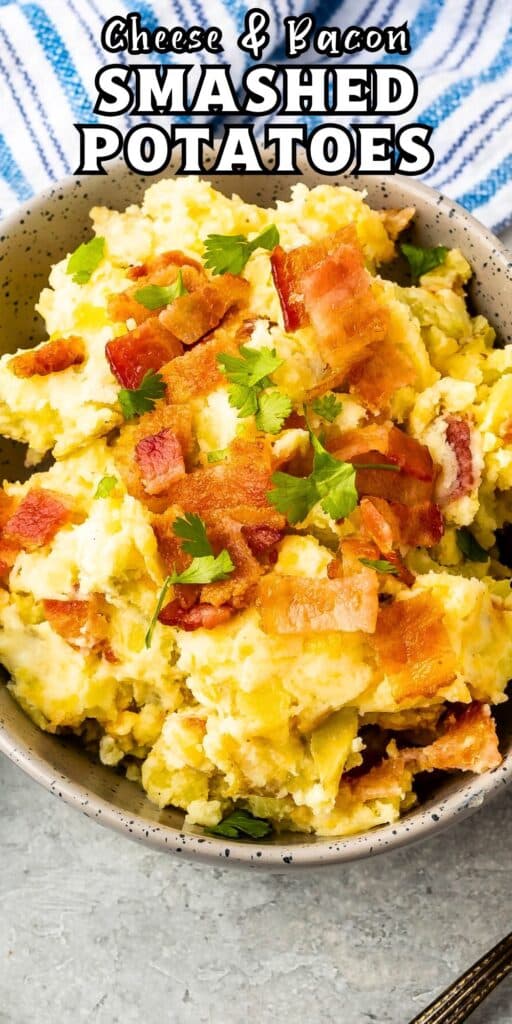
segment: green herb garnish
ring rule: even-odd
[[[226,458],[228,454],[228,449],[223,449],[221,450],[217,450],[211,451],[207,453],[207,459],[208,463],[213,464],[223,462]]]
[[[191,563],[180,573],[172,573],[167,576],[162,587],[155,610],[145,637],[145,647],[150,648],[157,620],[170,587],[178,584],[201,585],[224,581],[235,568],[228,551],[224,548],[216,557],[207,536],[204,522],[197,514],[188,513],[183,517],[176,518],[173,527],[174,534],[183,540],[182,549],[193,556]]]
[[[67,274],[71,275],[75,283],[82,285],[88,283],[92,275],[104,257],[105,247],[105,238],[97,236],[86,243],[82,243],[69,258],[66,270]]]
[[[230,405],[238,410],[239,418],[245,418],[254,414],[257,428],[268,433],[278,433],[293,407],[290,398],[275,389],[266,394],[261,393],[272,385],[271,374],[283,364],[283,360],[278,357],[275,350],[265,347],[258,349],[253,349],[241,345],[239,358],[226,353],[220,353],[216,358],[231,385],[228,392]]]
[[[384,574],[397,575],[398,571],[397,567],[388,561],[379,559],[376,560],[363,558],[359,558],[359,560],[365,567],[371,568],[380,573]]]
[[[164,397],[166,388],[164,380],[160,373],[149,369],[144,376],[138,388],[133,389],[123,388],[118,392],[118,400],[125,419],[129,420],[153,409],[157,400]]]
[[[409,264],[413,276],[418,279],[424,274],[432,270],[445,262],[449,249],[444,246],[439,246],[431,248],[425,248],[412,245],[407,243],[400,244],[400,249]]]
[[[332,423],[343,409],[343,403],[337,399],[335,395],[331,392],[314,400],[311,407],[316,414],[327,421]]]
[[[100,499],[107,498],[118,483],[117,477],[110,475],[105,475],[99,482],[94,497],[96,499]]]
[[[236,839],[247,837],[254,839],[260,839],[269,835],[273,831],[272,826],[267,820],[255,817],[248,811],[242,809],[234,811],[228,815],[217,825],[206,830],[209,834],[222,837]]]
[[[169,286],[148,285],[138,290],[134,294],[135,300],[150,310],[154,310],[159,309],[168,305],[178,298],[189,293],[183,282],[182,270],[180,269],[174,283]]]
[[[467,527],[463,527],[456,530],[456,539],[459,549],[469,561],[484,563],[488,561],[489,557],[489,553],[482,547]]]
[[[357,505],[359,496],[356,487],[356,472],[360,469],[375,468],[399,472],[399,467],[388,464],[354,464],[336,459],[326,451],[317,437],[310,431],[311,442],[314,450],[313,471],[307,478],[300,478],[277,470],[271,477],[274,489],[267,493],[269,500],[277,510],[286,515],[291,525],[303,521],[314,506],[320,501],[322,509],[334,519],[339,520],[349,515]]]
[[[279,233],[276,225],[270,225],[259,235],[250,241],[243,235],[230,235],[210,234],[205,240],[205,265],[214,275],[223,274],[227,272],[237,275],[243,271],[251,255],[256,249],[261,248],[271,251],[279,244]]]

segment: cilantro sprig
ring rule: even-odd
[[[105,238],[100,236],[96,236],[86,243],[82,243],[69,258],[66,269],[67,274],[73,277],[73,281],[77,284],[82,285],[88,283],[93,273],[97,268],[104,257],[105,249]]]
[[[311,406],[313,412],[326,421],[332,423],[343,409],[343,403],[338,399],[334,393],[330,392],[321,397],[315,399]]]
[[[359,559],[360,563],[369,568],[371,568],[382,574],[397,575],[398,573],[398,568],[387,560],[383,559],[378,559],[374,560],[361,557]]]
[[[489,557],[489,552],[482,547],[471,532],[467,527],[461,527],[456,532],[456,539],[457,545],[462,553],[469,561],[483,563],[488,561]]]
[[[431,248],[425,248],[406,243],[400,244],[400,249],[409,264],[413,276],[418,279],[423,275],[445,262],[449,249],[444,246],[438,246]]]
[[[255,817],[248,811],[241,808],[230,813],[217,825],[207,829],[208,834],[226,838],[239,839],[247,837],[254,839],[259,839],[264,838],[272,832],[272,825],[267,820]]]
[[[268,498],[277,510],[284,514],[292,525],[303,521],[315,505],[320,501],[323,510],[335,520],[345,518],[356,508],[359,496],[356,487],[356,473],[359,469],[376,468],[399,472],[399,467],[388,464],[354,464],[334,458],[323,446],[319,440],[310,430],[310,438],[314,453],[312,473],[303,479],[277,470],[272,476],[273,490],[268,492]]]
[[[146,412],[153,411],[156,401],[164,397],[166,389],[164,379],[160,373],[148,370],[137,389],[122,388],[118,393],[118,399],[124,418],[130,420]]]
[[[228,392],[230,405],[238,410],[239,419],[254,415],[258,429],[271,434],[278,433],[292,409],[291,399],[276,389],[267,391],[272,385],[271,374],[283,364],[283,360],[278,357],[276,351],[267,347],[253,349],[241,345],[239,357],[226,353],[218,354],[217,361],[231,385]]]
[[[117,478],[112,475],[106,475],[101,478],[98,484],[94,495],[94,499],[103,499],[108,497],[116,486],[118,482]]]
[[[239,275],[245,267],[251,255],[256,249],[261,248],[271,251],[279,244],[279,233],[277,228],[273,223],[250,242],[244,234],[230,235],[210,234],[205,240],[205,266],[212,271],[213,275],[228,273]]]
[[[145,647],[150,648],[155,627],[170,587],[178,584],[191,585],[203,585],[226,580],[235,568],[228,551],[224,548],[216,557],[207,536],[205,523],[197,514],[188,513],[183,517],[178,517],[174,522],[173,531],[182,541],[182,550],[193,556],[191,563],[180,573],[173,572],[166,577],[158,598],[157,604],[145,637]]]
[[[179,297],[189,293],[183,281],[182,269],[180,269],[176,279],[171,285],[167,286],[148,285],[134,292],[134,296],[135,300],[151,311],[167,306]]]

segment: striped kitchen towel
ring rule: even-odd
[[[432,143],[437,160],[423,180],[456,199],[497,232],[512,222],[512,3],[502,0],[257,0],[143,0],[0,0],[0,211],[4,212],[77,167],[78,153],[74,122],[94,122],[95,73],[103,64],[128,60],[105,54],[100,45],[101,26],[108,17],[138,10],[148,29],[161,25],[217,25],[223,29],[224,61],[231,64],[232,73],[239,81],[250,58],[236,47],[236,40],[243,28],[246,11],[253,6],[264,7],[270,15],[274,52],[265,52],[264,61],[283,60],[281,20],[290,14],[313,13],[318,26],[398,26],[408,21],[412,51],[407,57],[379,55],[377,61],[408,64],[419,80],[419,97],[414,109],[403,116],[403,120],[426,122],[434,128]],[[359,54],[342,62],[365,63],[369,57]],[[319,62],[320,58],[312,52],[303,59]],[[173,61],[172,55],[159,60]]]

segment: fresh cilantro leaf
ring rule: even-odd
[[[193,584],[202,585],[224,581],[235,568],[228,551],[223,549],[218,556],[208,555],[194,558],[188,567],[179,574],[174,573],[167,576],[162,587],[155,610],[145,637],[145,647],[150,648],[154,631],[160,613],[170,587],[177,584]]]
[[[489,558],[489,554],[479,543],[467,527],[462,527],[456,531],[456,538],[457,544],[460,550],[468,560],[482,563],[487,562]]]
[[[394,575],[398,574],[398,570],[396,566],[386,560],[379,559],[373,560],[374,559],[359,558],[359,561],[365,566],[373,569],[380,573]]]
[[[267,820],[255,817],[248,811],[242,809],[234,811],[228,815],[217,825],[207,829],[209,834],[228,838],[238,839],[246,836],[253,839],[260,839],[269,835],[273,831],[272,826]]]
[[[175,282],[169,286],[148,285],[138,290],[134,294],[135,300],[151,311],[167,306],[177,298],[189,293],[183,282],[182,270],[180,269]]]
[[[409,264],[412,273],[415,278],[419,278],[436,267],[444,263],[449,250],[444,246],[439,246],[431,248],[423,248],[406,243],[400,244],[400,249]]]
[[[271,479],[274,487],[268,494],[269,501],[282,513],[286,515],[291,524],[303,521],[314,506],[320,501],[323,510],[335,520],[345,518],[357,507],[358,493],[356,487],[356,470],[363,468],[379,468],[399,472],[399,467],[386,464],[354,464],[336,459],[325,449],[317,437],[310,432],[311,442],[314,450],[313,471],[307,478],[299,478],[279,471],[273,474]]]
[[[332,423],[343,409],[343,403],[337,399],[336,395],[331,392],[314,400],[311,407],[316,414],[327,421]]]
[[[213,554],[212,548],[207,536],[205,523],[198,514],[190,513],[186,513],[184,517],[178,517],[173,524],[173,531],[176,536],[182,539],[181,548],[187,553],[195,557],[209,556]]]
[[[318,493],[312,477],[300,478],[277,470],[272,476],[273,489],[268,492],[268,498],[271,504],[280,512],[287,517],[291,525],[303,521],[319,499]]]
[[[283,423],[289,415],[292,409],[292,402],[289,397],[276,390],[261,394],[258,399],[258,409],[255,422],[258,429],[271,434],[276,434],[281,430]]]
[[[170,577],[172,584],[191,584],[204,585],[225,580],[235,568],[228,551],[224,548],[218,556],[208,555],[194,558],[188,567],[179,574],[174,574]]]
[[[271,225],[250,242],[245,235],[229,235],[209,234],[205,241],[205,265],[215,275],[228,272],[237,275],[243,271],[250,256],[256,249],[261,248],[272,251],[279,242],[279,233],[276,225]]]
[[[135,389],[122,388],[118,393],[118,399],[125,419],[129,420],[153,409],[157,400],[164,397],[166,388],[163,378],[159,373],[149,370],[145,375],[139,387]]]
[[[115,487],[118,481],[116,477],[111,475],[105,475],[99,482],[94,497],[96,499],[107,498]]]
[[[228,449],[223,449],[221,450],[211,451],[207,453],[207,459],[208,463],[212,464],[219,463],[225,461],[228,454]]]
[[[172,577],[168,576],[165,580],[160,592],[156,606],[152,618],[145,636],[145,647],[150,649],[154,632],[157,622],[169,589],[172,584]]]
[[[259,349],[252,349],[247,346],[241,346],[240,351],[241,357],[236,357],[226,353],[217,354],[217,361],[228,380],[233,384],[237,384],[252,388],[256,386],[265,387],[271,385],[270,375],[283,364],[283,360],[278,357],[276,351],[267,347]]]
[[[228,391],[229,404],[238,410],[238,417],[245,418],[252,415],[255,415],[258,409],[258,396],[254,389],[242,384],[233,384]]]
[[[88,283],[92,275],[104,257],[105,247],[105,237],[96,236],[86,243],[82,243],[69,258],[66,270],[67,274],[71,275],[75,283],[82,285]]]

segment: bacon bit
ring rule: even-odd
[[[380,608],[374,640],[376,651],[383,671],[392,677],[396,699],[400,700],[413,697],[433,698],[441,688],[446,687],[454,679],[456,672],[456,661],[447,630],[442,620],[443,608],[431,594],[421,593],[406,600],[397,600]]]
[[[279,298],[286,330],[293,331],[309,323],[309,318],[304,304],[303,281],[304,275],[322,261],[339,245],[348,243],[357,247],[357,233],[353,227],[342,228],[332,236],[323,240],[301,246],[286,252],[279,246],[274,248],[271,258],[272,275]]]
[[[501,762],[495,723],[489,705],[473,702],[458,715],[452,714],[446,720],[446,732],[429,746],[420,749],[412,748],[401,752],[402,758],[416,761],[415,771],[450,770],[458,770],[472,771],[479,774],[497,767]]]
[[[243,526],[223,511],[219,514],[211,513],[207,519],[207,534],[216,555],[223,549],[227,549],[235,568],[226,581],[204,585],[201,591],[201,600],[217,607],[228,604],[237,609],[247,607],[254,598],[255,587],[264,569],[253,554],[243,533]]]
[[[372,291],[370,276],[364,267],[363,255],[360,247],[352,242],[342,242],[330,255],[304,275],[303,282],[304,304],[317,338],[320,353],[328,365],[345,375],[353,364],[361,358],[364,352],[384,340],[387,334],[389,318],[388,310],[378,302]]]
[[[434,481],[434,465],[428,449],[414,438],[390,423],[380,424],[375,423],[367,426],[356,428],[342,433],[328,446],[335,456],[346,461],[355,461],[356,457],[376,452],[384,456],[389,463],[399,466],[403,472],[422,481]],[[364,462],[371,462],[371,458],[365,458]]]
[[[95,650],[102,648],[106,639],[108,628],[108,623],[105,613],[105,602],[102,595],[94,594],[90,598],[81,600],[65,600],[43,599],[43,605],[45,616],[51,627],[73,647],[84,648]]]
[[[360,505],[361,518],[363,527],[383,553],[390,551],[395,544],[405,547],[431,547],[439,542],[444,532],[444,525],[441,511],[438,505],[426,502],[413,506],[408,506],[395,502],[389,502],[381,498],[362,498]]]
[[[350,392],[355,394],[371,408],[377,411],[387,409],[390,399],[397,389],[414,383],[417,377],[416,371],[408,357],[404,354],[389,339],[384,339],[374,351],[370,351],[364,359],[350,368],[348,375]]]
[[[205,279],[205,274],[198,265],[194,267],[188,264],[184,265],[173,262],[161,266],[158,270],[154,270],[147,275],[134,286],[118,294],[111,295],[108,301],[108,309],[110,318],[117,323],[132,318],[139,324],[155,316],[155,311],[147,308],[135,298],[136,293],[142,288],[148,285],[166,286],[173,285],[181,271],[183,283],[188,292],[192,292],[201,286]]]
[[[239,344],[230,331],[223,326],[209,339],[204,341],[166,365],[162,367],[162,375],[166,383],[169,400],[174,403],[187,404],[191,399],[208,394],[227,382],[217,362],[217,355],[221,353],[238,354]]]
[[[342,578],[343,574],[343,568],[341,563],[338,558],[333,558],[329,563],[327,567],[327,575],[329,579],[338,579]]]
[[[282,428],[283,430],[288,429],[307,429],[307,422],[305,416],[301,414],[296,410],[292,410],[292,411],[284,422]]]
[[[471,446],[471,429],[468,420],[464,417],[449,415],[446,419],[446,441],[454,453],[457,463],[457,475],[453,486],[445,497],[444,502],[453,501],[470,493],[476,482],[473,467],[473,458]]]
[[[346,787],[351,796],[356,800],[363,803],[374,800],[402,799],[410,790],[412,782],[412,770],[406,767],[404,760],[400,757],[387,758],[367,771],[352,778],[348,777],[342,781],[342,788]]]
[[[135,459],[139,466],[141,473],[143,487],[149,495],[159,495],[168,488],[171,484],[185,475],[186,469],[179,437],[167,428],[158,433],[144,437],[137,444],[135,450]]]
[[[151,278],[150,283],[160,284],[171,283],[154,279],[161,271],[171,267],[181,268],[182,267],[192,267],[198,271],[202,271],[201,264],[184,253],[177,250],[173,250],[161,254],[151,259],[140,265],[133,266],[127,270],[127,276],[132,280],[137,281],[141,278]]]
[[[378,583],[376,573],[370,570],[341,579],[315,579],[286,576],[273,573],[266,576],[259,583],[257,605],[260,609],[263,629],[267,632],[279,634],[339,631],[372,633],[375,629],[378,609]]]
[[[386,232],[393,242],[399,237],[399,236],[410,224],[416,213],[416,208],[411,206],[400,209],[394,208],[378,211],[378,216],[380,217]]]
[[[236,440],[231,444],[229,460],[224,463],[199,468],[171,485],[168,491],[169,502],[180,506],[190,512],[195,512],[203,516],[212,511],[244,505],[260,508],[269,508],[267,493],[270,489],[271,460],[268,440],[263,439],[252,443]]]
[[[63,371],[73,366],[82,364],[86,357],[86,349],[82,339],[75,336],[60,338],[49,341],[37,349],[33,349],[18,355],[9,361],[9,366],[17,377],[24,378],[29,378],[36,375],[44,376]]]
[[[356,488],[360,496],[371,496],[379,497],[408,506],[413,506],[431,501],[433,489],[433,482],[421,481],[403,472],[393,472],[374,469],[356,471]],[[379,462],[387,461],[378,453],[369,451],[365,457],[356,456],[352,461],[357,466],[358,461]]]
[[[178,602],[174,600],[164,607],[159,616],[159,621],[165,625],[178,627],[186,631],[194,631],[201,628],[212,629],[227,622],[233,616],[234,610],[228,606],[215,607],[209,604],[203,603],[198,604],[187,610],[180,607]]]
[[[181,514],[181,510],[175,507],[171,507],[161,514],[153,517],[152,526],[157,542],[159,552],[168,573],[181,572],[191,563],[192,557],[183,550],[180,539],[174,533],[173,526],[176,518]],[[189,609],[199,600],[201,589],[200,585],[174,585],[174,597],[181,609]]]
[[[115,460],[130,495],[141,501],[154,512],[160,512],[169,505],[169,500],[166,496],[166,491],[173,481],[169,480],[160,492],[151,492],[145,487],[141,474],[141,465],[134,454],[139,444],[146,439],[167,432],[176,438],[179,444],[181,454],[186,463],[191,456],[194,445],[191,409],[185,405],[171,406],[158,402],[154,410],[141,416],[138,421],[124,425],[113,449]]]
[[[139,387],[147,371],[158,371],[166,364],[183,353],[181,342],[162,326],[158,318],[153,316],[135,329],[108,342],[106,346],[106,355],[113,374],[123,387],[134,389]]]
[[[12,516],[6,522],[3,533],[5,538],[22,548],[29,550],[43,546],[49,543],[60,529],[71,520],[71,510],[55,492],[44,489],[34,488],[27,493]]]
[[[265,525],[255,526],[246,526],[242,526],[242,533],[247,542],[250,549],[255,556],[269,554],[281,540],[283,536],[283,531]]]
[[[160,323],[186,346],[194,344],[219,325],[228,311],[235,307],[241,307],[247,302],[250,289],[249,283],[243,278],[229,274],[225,274],[203,285],[193,292],[179,297],[166,309],[160,315]]]
[[[340,546],[340,552],[342,560],[342,575],[346,577],[363,573],[375,572],[369,568],[362,565],[359,559],[364,558],[371,560],[378,558],[379,552],[377,547],[366,539],[359,536],[351,536],[343,539]]]

